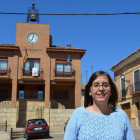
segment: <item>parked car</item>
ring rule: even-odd
[[[65,122],[67,123],[64,123],[64,132],[65,132],[68,122],[70,118]]]
[[[43,135],[48,138],[49,136],[49,127],[46,121],[44,120],[46,119],[31,119],[27,121],[26,124],[24,131],[24,138],[26,138],[26,140],[28,140],[30,136],[36,136]]]

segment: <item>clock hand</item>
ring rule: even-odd
[[[34,37],[34,34],[31,40],[32,41]]]

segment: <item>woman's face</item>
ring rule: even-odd
[[[90,91],[89,95],[91,95],[93,99],[93,103],[96,102],[94,103],[103,104],[107,104],[108,106],[108,101],[109,97],[111,94],[111,89],[109,83],[108,77],[104,75],[101,75],[99,76],[94,80],[90,89]]]

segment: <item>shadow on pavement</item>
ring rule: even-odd
[[[28,139],[30,140],[43,139],[51,139],[55,137],[50,136],[47,138],[43,136],[37,136],[33,137],[33,136]]]

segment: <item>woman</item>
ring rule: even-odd
[[[85,107],[81,107],[76,109],[73,113],[68,123],[64,137],[64,140],[134,140],[134,135],[128,118],[126,114],[123,110],[116,108],[116,103],[118,100],[118,94],[117,89],[110,76],[106,72],[102,71],[97,71],[91,76],[89,81],[86,86],[85,91]]]

